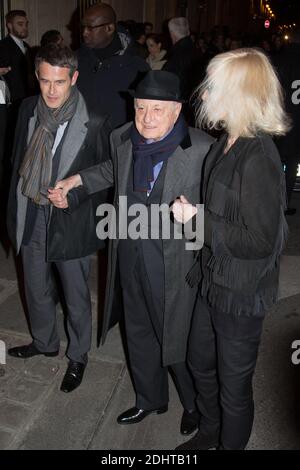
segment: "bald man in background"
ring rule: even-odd
[[[79,72],[78,88],[84,97],[89,110],[97,114],[110,114],[112,128],[116,128],[130,120],[132,113],[128,114],[128,109],[133,109],[128,103],[128,98],[125,92],[131,87],[138,78],[139,74],[149,70],[147,63],[141,58],[132,54],[129,36],[117,31],[116,20],[116,13],[110,5],[102,3],[94,5],[86,10],[82,23],[83,44],[78,52]]]

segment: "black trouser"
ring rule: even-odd
[[[138,260],[130,279],[123,288],[123,293],[126,333],[130,364],[136,395],[136,405],[139,409],[150,410],[156,409],[166,405],[169,401],[168,386],[168,368],[162,366],[163,313],[164,309],[163,290],[159,293],[152,293],[143,262]],[[188,410],[192,410],[196,408],[195,402],[196,394],[190,373],[187,368],[186,363],[179,363],[171,366],[175,382],[183,407]]]
[[[236,316],[220,313],[208,307],[205,301],[199,297],[195,309],[189,342],[188,362],[194,377],[197,394],[197,404],[202,415],[200,425],[200,430],[207,433],[220,431],[220,442],[224,449],[240,450],[245,448],[249,439],[253,423],[254,411],[252,380],[255,368],[263,323],[263,317]]]

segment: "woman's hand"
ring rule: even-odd
[[[188,222],[192,217],[197,214],[197,208],[191,204],[189,202],[182,194],[180,198],[176,199],[171,208],[172,213],[173,212],[175,220],[180,223],[184,224]]]

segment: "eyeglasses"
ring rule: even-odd
[[[103,23],[98,25],[93,25],[95,26],[83,24],[80,25],[82,30],[87,29],[89,31],[93,31],[95,29],[111,24],[110,22],[105,22],[107,23]]]

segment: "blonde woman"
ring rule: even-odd
[[[146,60],[152,70],[161,70],[166,62],[165,56],[166,56],[167,51],[163,49],[162,48],[162,43],[161,39],[159,35],[153,33],[153,34],[148,35],[147,38],[146,42],[149,54],[148,58]]]
[[[284,217],[285,201],[285,184],[280,158],[272,139],[272,135],[284,135],[288,128],[288,119],[283,109],[281,89],[276,75],[267,57],[261,51],[254,49],[238,49],[217,56],[209,63],[206,78],[198,90],[202,102],[198,111],[198,123],[211,129],[224,128],[223,136],[214,144],[207,158],[202,192],[205,209],[205,234],[204,247],[200,254],[199,270],[200,290],[190,336],[188,359],[198,393],[197,404],[202,416],[199,431],[192,439],[180,446],[179,450],[208,449],[214,447],[224,449],[244,449],[250,437],[254,414],[252,391],[252,382],[265,313],[276,301],[278,289],[279,259],[287,233],[287,225]],[[174,215],[178,222],[185,223],[197,209],[190,205],[183,195],[173,206]],[[189,279],[195,278],[195,265]]]

